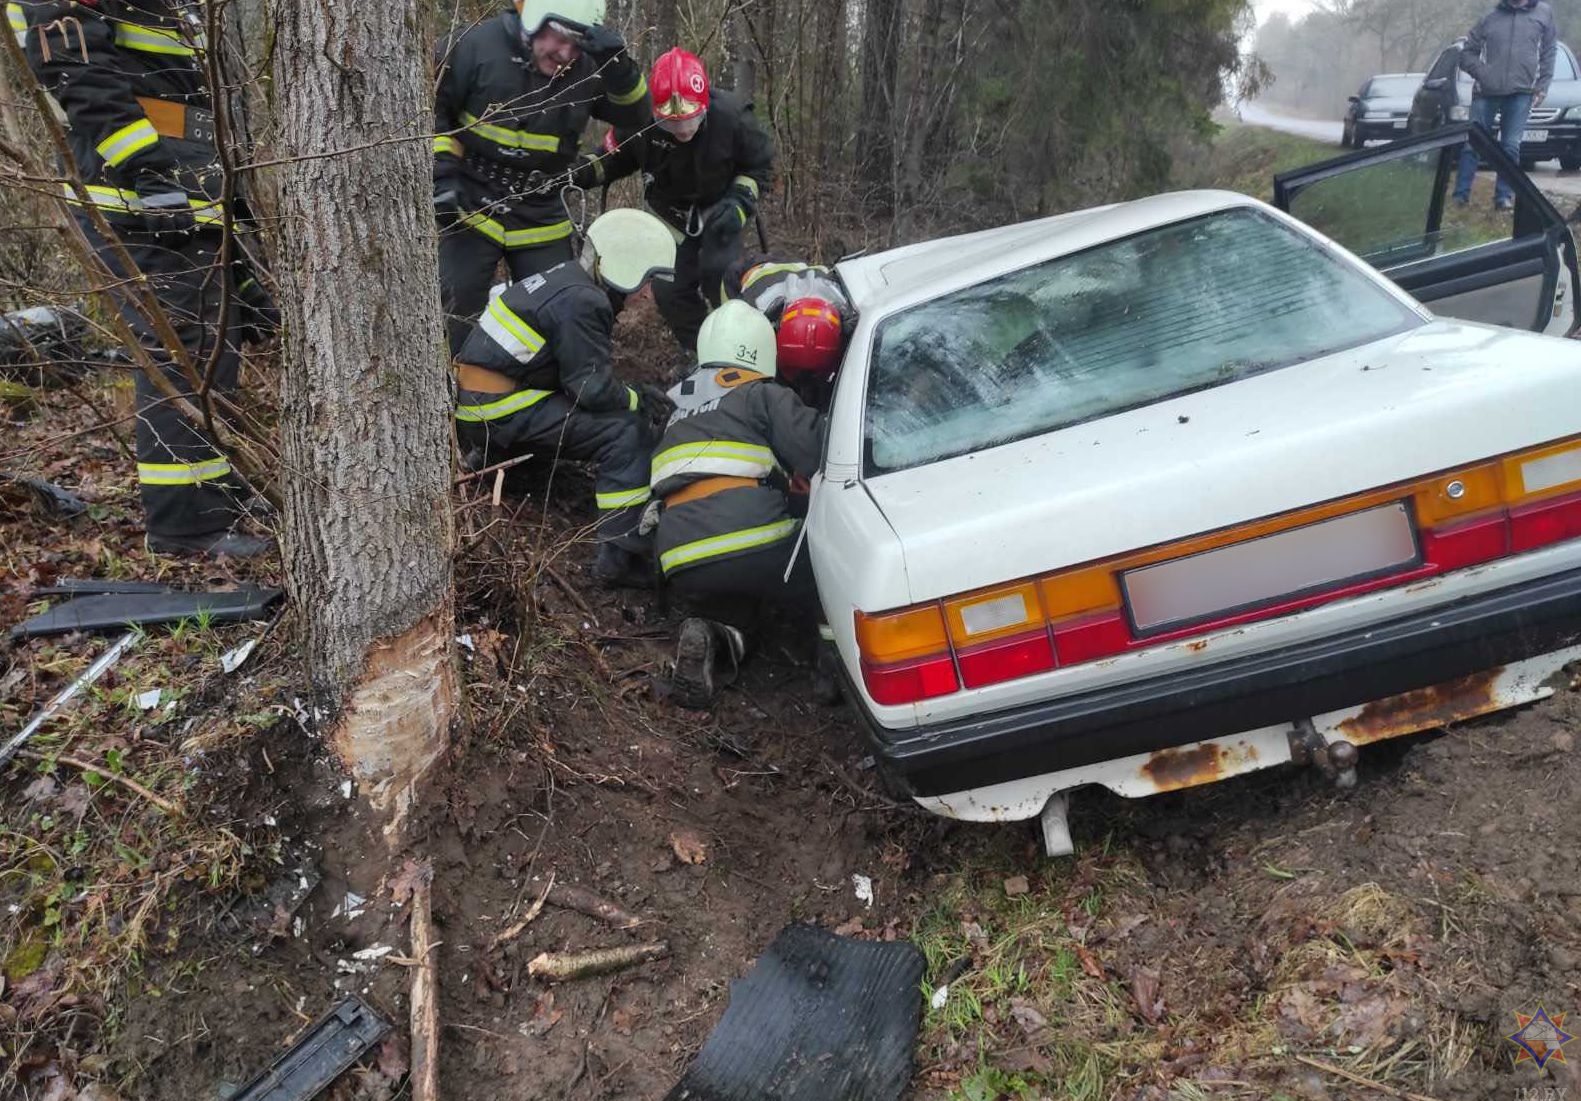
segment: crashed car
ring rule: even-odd
[[[1139,797],[1289,762],[1310,762],[1352,784],[1359,746],[1535,699],[1581,646],[1581,344],[1575,343],[1576,249],[1560,214],[1484,134],[1461,125],[1279,176],[1275,206],[1225,191],[1176,193],[888,251],[838,265],[859,314],[831,408],[824,468],[811,497],[806,541],[849,688],[886,779],[934,813],[983,822],[1041,817],[1048,850],[1069,853],[1068,792],[1088,784]],[[1466,141],[1517,189],[1514,215],[1446,201]]]

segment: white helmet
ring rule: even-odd
[[[612,289],[623,294],[632,294],[640,290],[652,277],[669,278],[674,274],[677,246],[671,231],[653,214],[633,208],[616,208],[603,213],[588,226],[582,259],[584,266]]]
[[[520,18],[523,37],[530,38],[538,32],[546,22],[558,23],[574,32],[585,33],[586,29],[604,22],[606,13],[606,0],[514,0]]]
[[[743,300],[731,299],[710,313],[703,322],[697,337],[697,355],[700,366],[737,366],[771,378],[776,375],[776,332],[766,316]]]

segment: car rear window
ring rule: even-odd
[[[1263,212],[1241,208],[1177,223],[988,280],[898,313],[882,322],[876,334],[867,398],[865,466],[870,474],[904,469],[987,448],[1265,372],[1374,340],[1421,323],[1420,317],[1381,287],[1309,238]]]
[[[1371,81],[1366,92],[1368,97],[1394,97],[1407,98],[1413,96],[1423,79],[1418,75],[1409,77],[1392,77],[1376,78]]]

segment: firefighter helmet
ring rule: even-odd
[[[633,208],[615,208],[601,215],[590,224],[586,232],[584,263],[588,262],[587,250],[592,252],[590,269],[604,284],[623,294],[636,293],[653,277],[667,278],[673,275],[676,257],[676,242],[669,228],[653,214]]]
[[[778,361],[787,381],[794,381],[805,376],[829,377],[834,373],[839,363],[842,340],[842,320],[839,310],[831,303],[821,298],[805,297],[787,303],[780,317],[777,336]]]
[[[652,68],[648,83],[655,117],[667,121],[681,121],[700,115],[707,109],[710,101],[709,81],[703,62],[695,55],[679,48],[673,48],[657,59]]]
[[[730,300],[711,312],[703,322],[697,337],[697,353],[699,366],[737,366],[772,378],[776,373],[775,335],[772,325],[764,315],[741,300]]]
[[[531,39],[547,23],[557,24],[576,35],[585,34],[587,28],[603,23],[606,15],[606,0],[514,0],[520,20],[523,38]]]

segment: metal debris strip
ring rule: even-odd
[[[115,664],[137,637],[138,631],[129,631],[113,644],[80,675],[59,692],[19,733],[11,738],[0,751],[0,767],[4,767],[38,730],[67,704],[85,687],[93,683]]]
[[[317,1020],[267,1069],[232,1096],[231,1101],[309,1101],[321,1093],[389,1033],[394,1026],[358,996],[350,995]]]

